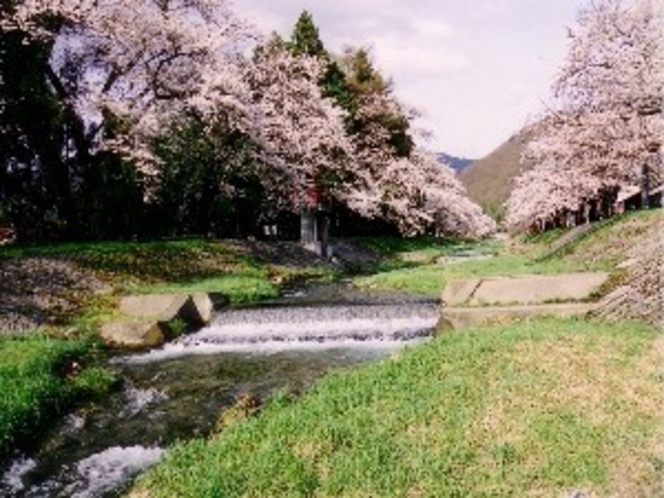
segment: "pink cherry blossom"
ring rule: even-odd
[[[662,109],[664,98],[664,37],[663,24],[664,6],[662,0],[603,0],[591,3],[580,13],[577,26],[570,33],[570,43],[567,58],[553,87],[554,101],[550,111],[535,127],[535,138],[528,146],[526,154],[535,164],[535,170],[526,173],[517,180],[512,195],[507,204],[508,210],[507,222],[513,226],[527,225],[534,220],[541,220],[567,210],[577,209],[583,203],[596,198],[601,192],[625,185],[639,185],[645,181],[654,186],[664,180],[661,157],[664,128]]]

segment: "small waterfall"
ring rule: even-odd
[[[338,348],[397,348],[411,341],[427,337],[432,333],[439,316],[437,303],[426,302],[422,303],[396,304],[305,306],[280,306],[261,308],[227,310],[217,315],[212,324],[196,333],[182,338],[161,348],[142,355],[134,355],[119,360],[133,363],[146,363],[193,354],[213,354],[227,352],[241,352],[268,353],[294,349],[308,350]]]

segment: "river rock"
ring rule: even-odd
[[[158,346],[184,333],[199,329],[211,321],[213,309],[212,301],[207,294],[203,293],[191,294],[154,294],[130,296],[121,299],[119,306],[120,310],[129,319],[103,325],[100,335],[108,346],[123,349],[144,349]]]
[[[121,299],[119,306],[121,312],[127,315],[135,317],[143,317],[158,318],[167,321],[174,318],[177,314],[180,308],[184,306],[189,296],[185,294],[148,294],[142,295],[127,296]]]
[[[105,324],[101,327],[100,336],[107,345],[114,348],[137,350],[161,346],[166,341],[165,327],[162,323],[154,321],[143,321],[129,320],[131,321],[114,322]]]
[[[211,298],[208,294],[204,293],[197,293],[191,295],[192,301],[196,308],[198,316],[203,325],[209,324],[212,319],[213,310],[215,306]]]
[[[182,319],[189,327],[197,328],[208,324],[212,317],[213,305],[209,296],[203,292],[190,295],[186,294],[154,294],[124,297],[120,303],[120,310],[125,314],[133,317],[152,318],[162,322],[170,322],[177,318]]]

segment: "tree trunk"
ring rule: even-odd
[[[642,165],[641,172],[641,209],[650,209],[650,168],[647,161]]]
[[[319,212],[317,218],[317,227],[318,237],[320,245],[320,254],[323,258],[327,258],[331,256],[329,253],[329,219],[326,213],[322,212]]]
[[[318,239],[316,219],[315,211],[311,209],[306,209],[301,212],[301,243],[306,247],[314,244]]]

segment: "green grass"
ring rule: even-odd
[[[247,270],[217,277],[207,278],[190,282],[184,282],[155,284],[136,287],[133,291],[140,294],[155,293],[194,293],[201,292],[222,294],[227,297],[230,303],[235,304],[254,302],[278,296],[278,287],[267,278],[266,272],[257,270]]]
[[[429,236],[407,238],[374,236],[361,238],[362,244],[384,255],[395,255],[408,252],[423,251],[436,254],[453,250],[458,247],[469,244],[463,240],[455,238],[437,238]]]
[[[653,346],[663,338],[650,328],[632,323],[610,325],[572,320],[546,319],[445,335],[379,363],[327,376],[297,401],[277,396],[259,416],[233,426],[208,440],[197,440],[174,447],[164,461],[139,480],[136,489],[151,497],[332,496],[419,496],[436,497],[469,496],[561,496],[569,490],[583,490],[589,495],[646,496],[656,483],[663,455],[657,453],[656,437],[663,399],[661,357],[655,356]]]
[[[100,273],[105,279],[125,288],[176,283],[184,285],[195,285],[199,282],[225,275],[238,275],[250,271],[254,277],[260,274],[257,264],[248,257],[238,253],[221,241],[195,240],[145,242],[147,243],[124,242],[51,244],[40,246],[11,247],[0,250],[0,257],[53,256],[70,259],[80,266]]]
[[[502,253],[488,259],[463,261],[447,264],[432,264],[416,265],[406,268],[391,269],[368,276],[359,277],[354,280],[354,284],[362,288],[371,288],[397,290],[434,296],[438,296],[448,282],[455,279],[512,275],[535,274],[557,274],[566,272],[600,270],[609,269],[603,263],[588,264],[582,261],[548,260],[543,262],[534,260],[530,255]]]
[[[57,340],[41,335],[32,335],[25,337],[0,337],[0,422],[0,463],[13,450],[30,446],[37,441],[43,429],[51,424],[54,416],[60,415],[76,403],[105,393],[116,380],[113,374],[107,370],[92,366],[74,374],[71,367],[74,361],[84,366],[93,360],[96,349],[91,342]]]
[[[454,279],[531,274],[556,274],[570,272],[597,271],[612,271],[617,263],[624,259],[629,245],[649,230],[664,229],[664,215],[662,209],[657,210],[634,212],[598,223],[588,232],[553,251],[549,249],[568,231],[558,230],[521,238],[515,243],[505,248],[500,241],[463,242],[458,240],[442,241],[430,238],[408,239],[404,240],[384,238],[367,239],[367,245],[384,254],[388,259],[376,267],[372,274],[355,278],[354,282],[357,287],[396,290],[438,296],[447,283]],[[491,259],[461,261],[441,264],[438,259],[460,251],[470,251],[480,254],[493,255]]]
[[[136,283],[136,285],[155,284],[166,282],[191,282],[243,270],[253,264],[248,258],[238,255],[222,242],[197,240],[118,244],[114,243],[103,246],[94,246],[76,253],[75,260],[83,266],[101,272],[111,279],[122,282]]]
[[[455,237],[445,238],[438,238],[430,236],[408,238],[392,237],[369,237],[358,239],[359,242],[382,255],[389,258],[394,262],[400,262],[407,266],[411,264],[426,264],[435,262],[438,258],[462,251],[471,251],[481,254],[495,254],[500,248],[500,243],[493,240],[476,241],[460,239]]]
[[[640,237],[651,231],[661,232],[664,228],[664,210],[658,209],[644,211],[634,211],[596,223],[591,231],[552,252],[545,252],[538,258],[543,261],[554,259],[564,259],[576,261],[583,260],[594,262],[600,261],[608,265],[614,265],[623,260],[630,246],[636,243]]]
[[[260,262],[221,241],[191,239],[178,241],[76,243],[23,246],[0,248],[0,258],[39,257],[63,258],[84,269],[92,271],[112,288],[112,294],[87,294],[73,307],[77,310],[72,316],[62,317],[62,323],[89,332],[105,321],[117,318],[117,303],[120,296],[131,294],[166,293],[194,293],[201,292],[222,294],[230,304],[248,303],[277,297],[280,285],[298,279],[329,281],[339,277],[331,269],[308,267],[294,269]]]

